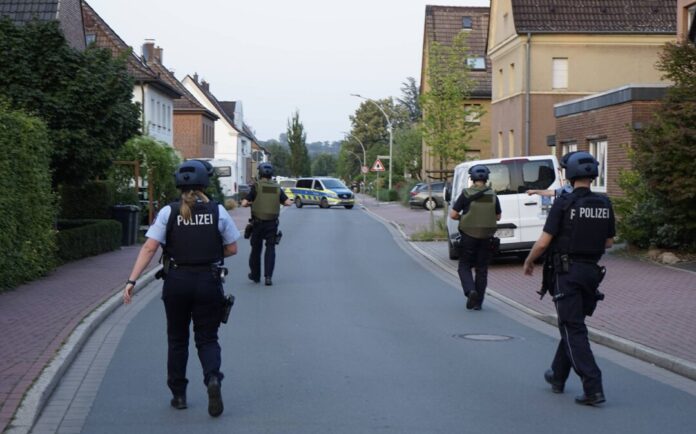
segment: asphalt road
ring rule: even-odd
[[[158,297],[149,302],[128,326],[107,369],[83,427],[83,433],[383,433],[677,433],[692,432],[696,426],[696,396],[658,380],[648,367],[626,362],[607,349],[597,348],[598,362],[604,373],[607,402],[602,409],[576,406],[572,398],[581,392],[580,382],[573,374],[563,395],[553,394],[542,379],[558,341],[552,328],[527,318],[488,298],[481,312],[466,311],[464,296],[451,277],[443,275],[403,248],[405,243],[394,238],[389,230],[362,210],[303,208],[284,211],[281,222],[284,237],[279,248],[273,287],[266,287],[246,280],[249,245],[242,239],[238,256],[228,261],[231,273],[225,288],[238,296],[229,324],[222,327],[225,414],[216,420],[208,417],[206,395],[194,346],[190,346],[188,410],[178,411],[169,407],[169,392],[166,386],[166,344],[164,310]],[[471,340],[465,335],[494,335],[501,340]],[[694,384],[685,379],[686,390]]]

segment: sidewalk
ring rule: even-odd
[[[606,254],[600,262],[607,267],[607,276],[600,288],[606,295],[606,299],[600,303],[594,316],[589,318],[587,322],[592,331],[592,339],[696,380],[696,273],[676,268],[619,256],[615,254]],[[535,291],[539,289],[541,281],[541,270],[537,269],[533,277],[523,276],[521,261],[514,259],[502,259],[494,262],[489,269],[489,286],[491,294],[547,322],[555,322],[555,311],[548,297],[540,301]],[[359,195],[362,205],[371,212],[399,227],[405,237],[410,237],[415,231],[427,227],[430,219],[427,211],[409,209],[397,204],[378,203],[371,197]],[[446,242],[411,242],[412,246],[456,277],[457,261],[449,260]]]

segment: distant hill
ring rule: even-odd
[[[310,158],[320,154],[328,154],[338,156],[341,142],[337,141],[329,142],[328,140],[323,142],[317,142],[307,143],[307,147]],[[279,138],[280,140],[273,139],[265,141],[261,141],[260,144],[264,146],[272,144],[279,144],[284,147],[288,147],[286,134],[281,134]]]

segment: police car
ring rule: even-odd
[[[352,209],[355,203],[355,199],[352,191],[345,186],[342,182],[337,179],[328,177],[313,177],[309,178],[301,178],[297,180],[295,187],[290,189],[294,197],[294,202],[297,208],[301,208],[305,205],[317,205],[322,208],[328,208],[334,206],[342,206],[348,209]]]
[[[527,252],[540,236],[551,205],[551,198],[537,195],[527,195],[527,190],[534,189],[538,190],[555,189],[560,187],[560,168],[554,155],[501,159],[475,160],[462,163],[455,167],[452,185],[445,193],[445,200],[449,203],[448,214],[463,189],[472,185],[467,172],[472,165],[485,165],[490,171],[488,184],[496,193],[501,205],[502,213],[495,236],[500,239],[500,253]],[[458,221],[447,218],[447,225],[449,258],[458,260],[459,252],[452,246],[452,240],[459,234]]]

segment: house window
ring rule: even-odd
[[[508,137],[508,147],[509,145],[508,156],[510,157],[514,157],[515,155],[515,141],[514,130],[509,130]]]
[[[486,68],[485,57],[471,57],[467,58],[467,64],[470,69],[475,70],[485,70]]]
[[[504,147],[503,140],[503,132],[499,130],[497,140],[497,157],[502,159],[503,155],[503,151]]]
[[[462,19],[462,28],[465,30],[471,30],[473,27],[473,21],[471,16],[464,16]]]
[[[465,104],[465,110],[466,114],[465,117],[465,121],[469,123],[480,123],[481,105],[479,104]]]
[[[161,126],[161,110],[160,103],[158,100],[156,103],[156,111],[155,122],[158,128]]]
[[[570,152],[576,152],[577,150],[577,143],[573,142],[571,143],[566,143],[562,144],[562,154],[561,156],[568,154]]]
[[[87,46],[88,46],[96,42],[96,34],[92,33],[89,33],[85,34],[85,41]]]
[[[568,88],[568,58],[553,58],[553,64],[552,87],[554,89],[564,89]]]
[[[688,38],[692,43],[696,43],[696,25],[693,24],[696,20],[696,5],[693,5],[688,8],[687,13],[687,26]]]
[[[497,89],[498,97],[502,99],[504,91],[503,86],[503,69],[499,69],[498,78]]]
[[[509,70],[509,75],[508,79],[509,83],[508,85],[510,94],[515,92],[515,84],[514,86],[515,79],[515,64],[511,62]]]
[[[598,191],[602,191],[606,192],[607,172],[607,140],[598,140],[589,142],[589,149],[591,153],[599,163],[599,176],[593,181],[592,186]]]

